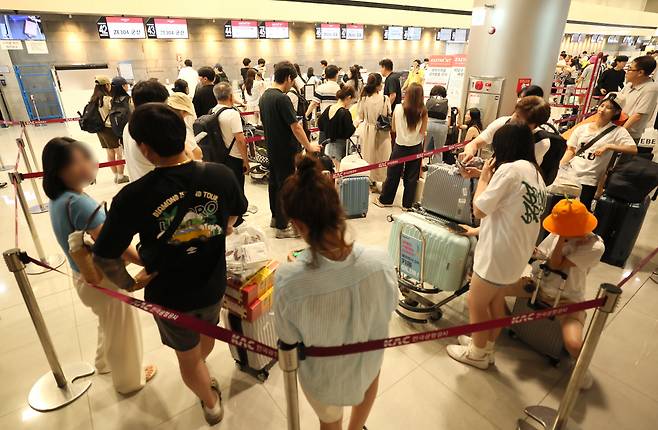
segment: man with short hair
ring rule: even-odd
[[[392,111],[394,110],[397,104],[401,103],[402,99],[402,92],[399,73],[393,72],[393,63],[390,59],[386,58],[379,62],[381,69],[381,75],[385,78],[384,85],[384,95],[388,96],[391,104]]]
[[[289,97],[286,95],[293,86],[297,73],[292,63],[285,61],[274,65],[274,84],[264,92],[259,101],[259,108],[265,136],[267,141],[267,149],[270,167],[268,188],[270,207],[272,214],[271,227],[276,229],[276,238],[290,238],[299,236],[289,221],[283,210],[280,193],[286,179],[294,173],[295,167],[294,158],[300,150],[300,144],[309,152],[317,152],[321,149],[317,144],[309,142],[302,125],[298,120]]]
[[[248,70],[252,68],[251,65],[251,60],[248,58],[243,58],[242,62],[243,66],[240,70],[241,77],[243,82],[247,80],[247,74]]]
[[[321,113],[328,107],[335,103],[337,99],[336,94],[340,89],[340,86],[338,82],[338,78],[339,68],[334,65],[329,65],[324,69],[325,82],[315,88],[314,95],[306,112],[306,116],[310,117],[316,110],[319,106]]]
[[[124,127],[122,140],[124,149],[124,157],[128,174],[132,181],[136,181],[154,169],[155,167],[141,152],[129,131],[129,127]],[[133,88],[131,93],[133,103],[135,108],[147,103],[152,102],[165,103],[169,95],[167,88],[155,79],[150,79],[138,82]]]
[[[421,67],[423,70],[427,70],[429,66],[429,58],[425,57],[427,58],[424,58],[423,63],[421,66]]]
[[[189,58],[184,61],[184,66],[179,70],[178,79],[182,79],[187,82],[190,95],[194,95],[198,80],[198,75],[196,70],[192,66],[192,62]]]
[[[266,63],[265,59],[261,58],[260,57],[257,61],[257,69],[261,76],[265,81],[266,77],[266,73],[267,71],[266,67]]]
[[[219,111],[218,120],[224,144],[231,149],[224,163],[228,167],[233,171],[244,193],[245,175],[248,173],[250,168],[247,151],[247,144],[244,133],[242,119],[239,111],[234,108],[234,98],[232,88],[230,84],[223,82],[214,86],[213,91],[217,101],[217,105],[212,109],[213,113]],[[241,224],[239,219],[237,225]]]
[[[618,101],[622,108],[624,113],[628,114],[629,118],[624,125],[636,143],[638,143],[644,131],[648,126],[649,120],[652,119],[658,104],[658,83],[652,82],[651,75],[656,69],[656,61],[652,56],[646,55],[635,58],[632,62],[626,73],[626,84],[623,89],[619,92],[620,97]],[[638,148],[642,151],[646,151],[649,148]]]
[[[186,126],[182,119],[173,109],[162,103],[148,103],[138,107],[132,115],[128,127],[143,155],[156,167],[155,171],[124,187],[114,198],[102,230],[93,247],[94,261],[106,276],[120,288],[130,290],[145,288],[145,300],[155,305],[189,315],[214,325],[218,324],[221,301],[226,288],[225,239],[231,232],[236,219],[246,211],[247,203],[234,176],[223,164],[195,162],[188,158],[185,151]],[[219,383],[210,376],[205,360],[214,347],[215,339],[176,324],[163,314],[154,317],[163,344],[175,350],[182,379],[189,389],[199,398],[206,421],[210,426],[222,421],[223,413]],[[145,273],[134,279],[125,269],[121,256],[137,234],[140,241],[139,253],[145,267]]]
[[[624,69],[628,61],[628,56],[620,55],[615,58],[615,66],[612,68],[604,70],[601,74],[598,81],[595,93],[595,95],[605,95],[610,92],[617,92],[624,86],[625,78],[625,73]]]
[[[321,73],[320,75],[323,82],[325,79],[325,70],[328,66],[328,62],[326,60],[322,60],[320,61],[321,69]]]
[[[215,74],[214,70],[210,67],[201,67],[198,71],[198,78],[199,86],[196,91],[193,98],[193,103],[196,115],[198,117],[208,114],[215,105],[216,107],[217,101],[213,93]]]

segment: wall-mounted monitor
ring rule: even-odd
[[[468,29],[456,29],[452,31],[451,41],[453,42],[460,43],[464,43],[467,41],[468,37]]]
[[[345,25],[341,25],[341,39],[352,40],[364,40],[364,26],[357,24],[347,24]]]
[[[607,43],[614,44],[620,43],[619,42],[619,36],[608,36],[607,41]]]
[[[42,29],[41,20],[41,16],[27,15],[6,15],[0,14],[0,40],[45,40],[45,36]]]
[[[403,40],[405,33],[405,27],[399,26],[385,26],[383,30],[383,40]]]
[[[316,33],[315,35],[316,39],[326,40],[330,40],[341,39],[341,25],[332,23],[317,23],[315,29],[316,27]]]
[[[149,18],[146,22],[146,33],[148,38],[159,39],[185,39],[189,38],[187,23],[186,19],[156,18]]]
[[[404,34],[404,40],[410,40],[417,41],[421,40],[422,32],[422,28],[420,27],[405,27]]]
[[[580,34],[576,33],[571,35],[571,43],[578,43],[578,42],[580,36]]]
[[[106,17],[100,17],[97,22],[97,28],[100,39],[144,39],[146,36],[143,18],[135,17],[114,17],[108,16]]]
[[[624,38],[622,40],[622,44],[627,45],[634,45],[636,40],[636,37],[632,36],[624,36]]]
[[[436,40],[438,41],[442,41],[447,42],[452,40],[452,37],[453,29],[449,28],[442,28],[437,31],[436,36]]]
[[[259,35],[259,29],[258,22],[256,21],[231,20],[226,22],[224,26],[224,34],[225,38],[230,39],[258,39]]]
[[[259,24],[259,32],[258,36],[262,39],[289,39],[289,23],[282,21],[264,21]]]

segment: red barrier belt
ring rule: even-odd
[[[658,254],[658,247],[651,252],[651,253],[641,260],[639,264],[625,277],[623,278],[617,286],[621,288],[624,285],[644,267],[650,261]]]
[[[125,165],[125,160],[121,159],[123,160],[117,160],[105,162],[98,163],[98,168],[103,168],[117,166],[121,165]],[[43,172],[33,172],[31,173],[27,173],[21,174],[21,178],[23,179],[27,179],[38,178],[43,177]]]
[[[17,125],[21,125],[21,122],[19,121],[10,121],[0,120],[0,125],[5,125],[10,126]]]
[[[21,123],[24,125],[41,125],[53,123],[77,122],[81,119],[77,117],[75,118],[57,118],[53,119],[41,120],[25,121]]]

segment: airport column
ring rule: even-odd
[[[548,98],[563,35],[571,0],[484,0],[474,0],[472,23],[469,39],[467,66],[465,72],[465,93],[469,90],[469,77],[478,76],[501,77],[505,79],[499,106],[499,115],[511,113],[516,101],[517,86],[522,85],[530,80],[534,84],[541,86]]]

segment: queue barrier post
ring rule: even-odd
[[[54,410],[60,408],[73,402],[85,393],[91,385],[91,381],[78,379],[91,375],[95,372],[94,367],[88,363],[82,362],[74,363],[62,366],[59,361],[40,309],[27,276],[26,267],[22,259],[23,252],[17,248],[4,251],[3,256],[7,267],[14,275],[49,364],[51,371],[41,376],[32,387],[28,396],[28,403],[33,409],[43,412]]]
[[[33,178],[30,179],[37,203],[37,205],[28,208],[29,212],[36,214],[43,213],[48,211],[48,204],[43,202],[40,191],[35,179]],[[25,162],[27,171],[32,174],[33,172],[32,166],[26,152],[25,143],[24,139],[21,137],[15,139],[17,144],[17,145]]]
[[[608,317],[615,309],[622,291],[618,286],[604,282],[600,287],[598,297],[605,297],[605,303],[600,307],[596,309],[593,317],[585,336],[582,348],[571,375],[564,394],[557,410],[549,407],[539,405],[527,407],[524,411],[527,415],[539,423],[546,430],[566,430],[569,422],[569,418],[577,400],[584,377],[589,367]],[[536,428],[523,420],[519,420],[517,430],[530,430]]]
[[[36,170],[40,171],[42,170],[38,159],[36,156],[29,133],[28,134],[27,124],[22,122],[21,126],[23,129],[23,133],[25,142],[27,145]]]
[[[10,172],[9,175],[12,183],[16,188],[16,196],[20,205],[29,229],[38,256],[40,261],[52,267],[57,268],[64,264],[64,257],[60,254],[55,254],[48,256],[45,254],[40,237],[33,218],[22,187],[22,178],[19,172]],[[50,270],[31,263],[27,267],[26,272],[31,275],[42,274]]]
[[[278,357],[279,365],[283,372],[284,380],[284,386],[287,410],[286,409],[287,423],[287,430],[300,430],[299,401],[297,379],[297,372],[299,364],[298,348],[298,344],[288,344],[278,341]]]
[[[13,168],[13,166],[11,166],[5,165],[3,160],[1,156],[0,157],[0,172],[5,171],[12,170]]]

